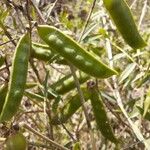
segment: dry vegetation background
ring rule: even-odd
[[[144,102],[150,91],[150,45],[150,0],[127,0],[127,2],[130,6],[141,34],[149,46],[140,50],[133,50],[126,44],[116,30],[116,28],[111,21],[106,10],[103,6],[102,0],[97,0],[93,8],[92,7],[94,0],[30,0],[28,6],[26,0],[0,0],[0,20],[3,26],[0,29],[0,56],[6,56],[5,62],[0,69],[0,86],[9,81],[10,72],[12,59],[17,42],[19,38],[26,30],[30,23],[34,24],[34,23],[54,25],[72,37],[77,41],[81,38],[80,43],[84,48],[90,51],[96,51],[102,61],[110,65],[112,61],[109,61],[110,53],[113,55],[113,66],[119,71],[119,75],[115,79],[111,78],[104,80],[98,80],[99,88],[102,93],[102,95],[111,124],[116,136],[121,140],[120,150],[144,150],[145,148],[143,141],[140,142],[136,136],[141,133],[150,145],[150,122],[149,124],[150,116],[149,109],[147,109],[147,117],[142,117],[142,112],[144,109]],[[20,122],[24,122],[40,133],[71,149],[78,140],[82,149],[88,150],[92,149],[91,140],[89,132],[83,112],[81,108],[65,123],[61,125],[52,126],[49,122],[49,119],[44,112],[44,103],[39,103],[24,96],[19,110],[12,122],[0,124],[0,137],[8,138],[8,136]],[[35,59],[31,58],[28,73],[28,82],[44,83],[47,72],[49,70],[48,83],[50,85],[69,73],[71,69],[67,66],[63,65],[59,65],[54,62],[48,63]],[[90,102],[86,102],[87,112],[90,118],[92,129],[96,143],[97,149],[104,150],[114,150],[116,146],[104,138],[97,129]],[[28,140],[28,150],[57,149],[28,129],[19,127]],[[62,96],[62,100],[59,104],[59,108],[63,106],[76,90],[75,88],[74,90]],[[41,42],[36,32],[36,28],[32,28],[32,41]],[[53,116],[52,107],[54,100],[48,102],[49,108]],[[34,92],[39,89],[36,87],[29,90]],[[137,126],[139,130],[135,132],[133,124]],[[125,113],[119,108],[123,106],[124,107]],[[1,142],[0,149],[3,149],[3,142]],[[123,103],[119,104],[119,99]],[[118,89],[115,90],[115,84]],[[93,77],[91,80],[95,80]]]

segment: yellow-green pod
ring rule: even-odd
[[[27,142],[25,137],[19,132],[17,133],[16,133],[13,135],[12,135],[6,139],[6,144],[5,142],[6,145],[5,150],[27,150]]]
[[[76,87],[74,79],[72,75],[73,74],[68,74],[70,75],[67,75],[59,80],[59,81],[51,85],[49,90],[48,90],[48,98],[50,99],[54,98],[53,96],[49,91],[50,90],[53,89],[57,94],[62,95],[72,90]],[[87,81],[87,80],[91,77],[83,72],[81,72],[77,71],[76,74],[80,84],[81,84]]]
[[[71,75],[73,74],[68,74],[70,75],[67,75],[56,82],[49,87],[48,86],[48,91],[47,95],[48,93],[47,97],[49,100],[55,98],[55,96],[51,93],[53,92],[57,94],[58,95],[63,95],[72,90],[76,88],[76,87],[73,76]],[[29,98],[33,99],[37,99],[37,101],[43,101],[44,99],[43,100],[43,95],[39,93],[40,94],[29,92],[30,91],[25,91],[24,94],[26,96]],[[82,72],[77,71],[76,74],[80,84],[83,84],[85,82],[89,79],[90,79],[90,76]]]
[[[72,115],[82,106],[81,103],[80,98],[78,93],[75,94],[75,95],[70,98],[66,104],[63,104],[65,105],[61,108],[60,109],[56,116],[53,117],[51,121],[52,124],[54,125],[58,125],[62,123],[64,123],[70,118],[71,118]],[[89,98],[89,96],[88,92],[86,88],[82,88],[82,91],[84,95],[85,100],[87,101]]]
[[[52,61],[51,60],[58,64],[61,64],[66,65],[67,63],[68,62],[61,57],[59,56],[58,58],[58,53],[54,50],[53,50],[47,45],[45,45],[38,43],[33,42],[32,45],[31,57],[34,58],[39,59],[37,60],[42,60],[46,62],[48,61]]]
[[[67,75],[56,82],[54,83],[49,87],[48,88],[47,95],[48,93],[47,97],[49,100],[54,98],[58,96],[56,95],[63,95],[72,90],[76,88],[75,82],[73,77],[72,74],[69,74]],[[81,84],[85,83],[89,78],[90,80],[90,76],[86,74],[83,72],[81,72],[77,71],[76,74],[80,84]],[[40,95],[42,95],[42,92],[37,93]]]
[[[38,33],[39,35],[42,40],[47,43],[50,47],[56,51],[67,60],[70,62],[79,69],[84,72],[92,76],[99,78],[107,78],[113,75],[114,75],[118,73],[114,70],[113,70],[100,61],[91,54],[83,49],[81,46],[68,36],[63,33],[58,29],[52,26],[44,25],[40,25],[37,27]]]
[[[128,45],[129,44],[132,48],[136,49],[141,48],[146,46],[146,44],[142,38],[139,33],[136,25],[131,12],[130,9],[125,1],[126,0],[103,0],[104,4],[104,5],[108,11],[111,17],[117,28]]]
[[[32,46],[31,57],[39,59],[39,60],[48,61],[54,57],[57,53],[58,52],[52,52],[50,47],[47,45],[45,45],[37,43],[32,43]]]
[[[118,143],[118,141],[115,136],[112,129],[108,119],[107,114],[105,110],[105,107],[104,107],[102,99],[98,90],[95,83],[94,82],[90,82],[88,83],[89,87],[88,85],[89,93],[89,98],[90,98],[93,110],[93,111],[95,118],[98,128],[103,136],[107,139],[114,143]]]
[[[18,109],[21,102],[26,84],[27,75],[28,67],[28,62],[30,55],[30,42],[29,33],[28,33],[24,35],[20,39],[15,50],[15,52],[12,65],[10,76],[10,80],[8,86],[8,90],[5,101],[0,117],[0,121],[7,121],[11,119],[14,116]]]

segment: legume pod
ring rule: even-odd
[[[81,103],[80,98],[78,93],[77,93],[71,97],[68,101],[60,110],[57,114],[57,115],[52,118],[51,123],[54,125],[58,125],[62,123],[64,123],[70,118],[71,118],[72,115],[81,107]],[[86,88],[82,88],[82,91],[84,95],[85,100],[87,101],[89,99],[89,95],[87,90]]]
[[[92,76],[99,78],[107,78],[113,75],[117,74],[117,72],[116,71],[111,69],[96,58],[88,52],[86,51],[80,46],[72,39],[68,36],[64,34],[58,29],[54,27],[46,25],[39,25],[37,28],[39,36],[40,36],[43,41],[47,43],[50,47],[56,51],[66,59],[79,69],[84,72]]]
[[[130,9],[125,1],[126,0],[103,0],[104,4],[104,5],[108,11],[111,17],[117,28],[128,45],[129,44],[132,48],[136,49],[141,48],[146,46],[146,44],[142,38],[139,33],[136,25],[131,12]]]
[[[75,84],[73,77],[70,73],[69,75],[67,75],[56,82],[49,87],[48,88],[48,99],[50,100],[56,97],[52,94],[51,90],[52,92],[53,90],[56,94],[61,95],[65,94],[70,91],[74,89],[76,87]],[[29,98],[34,99],[38,101],[44,101],[44,99],[43,95],[39,93],[37,94],[38,93],[34,93],[27,91],[25,91],[24,94],[26,96]],[[77,71],[76,74],[80,84],[81,84],[87,81],[90,77],[90,76],[82,72]],[[34,86],[34,83],[33,84]],[[26,88],[27,90],[27,87]]]
[[[66,65],[67,64],[66,60],[65,60],[61,57],[59,56],[58,58],[58,53],[50,48],[48,45],[38,44],[40,43],[34,43],[33,41],[32,46],[31,57],[33,58],[37,58],[38,60],[42,60],[46,62],[49,61],[55,61],[55,63],[60,64]]]
[[[40,59],[41,60],[48,61],[52,58],[53,58],[56,53],[55,53],[51,51],[49,46],[47,45],[45,45],[37,43],[32,43],[32,47],[31,56],[34,58]]]
[[[3,108],[0,117],[0,121],[7,121],[11,119],[15,114],[17,111],[20,104],[21,100],[22,99],[26,83],[27,74],[28,68],[28,62],[30,55],[30,40],[28,32],[27,34],[23,35],[21,39],[19,41],[15,50],[14,59],[13,58],[12,68],[10,76],[10,82],[9,80],[8,90]]]
[[[6,97],[8,90],[8,84],[6,83],[0,87],[0,115],[2,110],[2,109],[5,102]],[[29,89],[35,87],[37,84],[38,83],[26,83],[26,87],[24,88]],[[44,100],[43,99],[43,101],[44,101]]]
[[[62,95],[72,90],[76,87],[74,79],[72,75],[73,74],[68,74],[70,75],[67,75],[59,80],[59,81],[51,85],[49,89],[48,88],[48,98],[50,99],[54,98],[53,96],[49,91],[51,91],[52,88],[57,94],[58,94]],[[87,81],[87,80],[91,77],[83,72],[81,72],[77,71],[76,74],[80,84],[81,84]]]
[[[89,98],[90,98],[93,110],[93,111],[95,118],[98,128],[103,136],[107,139],[114,143],[117,143],[118,141],[115,136],[113,132],[110,123],[109,125],[109,120],[107,116],[107,114],[105,110],[105,108],[103,104],[102,99],[98,90],[94,82],[90,82],[88,83],[89,87],[88,86],[89,90]]]
[[[74,80],[71,74],[67,75],[61,79],[57,82],[51,85],[48,89],[48,99],[50,100],[54,98],[54,94],[53,96],[50,91],[53,90],[59,95],[61,95],[65,94],[70,91],[74,89],[76,87],[75,84]],[[24,95],[31,99],[33,99],[40,102],[44,101],[44,99],[43,95],[27,91],[26,92],[25,90]],[[90,76],[82,72],[78,72],[78,70],[76,73],[79,81],[80,83],[81,84],[87,81],[90,77]]]

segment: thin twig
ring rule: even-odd
[[[17,8],[16,11],[17,17],[21,25],[21,31],[22,29],[25,33],[26,29],[25,25],[21,19],[21,17]],[[23,15],[25,14],[23,13],[22,13]]]
[[[50,139],[38,132],[28,125],[24,123],[20,123],[20,126],[23,127],[28,130],[35,134],[41,138],[45,140],[51,144],[52,144],[57,148],[58,148],[62,150],[69,150],[69,149],[62,146],[54,141]]]
[[[65,73],[57,68],[56,68],[51,64],[49,64],[50,66],[58,72],[64,75],[67,75]]]
[[[48,13],[47,17],[46,22],[48,21],[49,17],[50,16],[52,11],[56,5],[59,0],[55,0],[55,1],[52,6],[48,12]]]
[[[76,86],[80,99],[83,110],[86,120],[88,128],[90,135],[92,145],[92,149],[95,150],[96,150],[96,146],[93,131],[92,133],[92,129],[89,116],[85,106],[85,99],[82,91],[80,87],[80,84],[75,72],[75,68],[70,62],[70,67],[72,74],[73,75]]]
[[[116,113],[113,109],[112,104],[108,103],[105,103],[105,104],[110,112],[115,116],[117,120],[121,122],[122,124],[126,126],[130,129],[131,129],[131,128],[127,123],[123,121],[120,115]]]
[[[36,11],[38,15],[44,24],[45,22],[46,24],[46,21],[38,7],[36,5],[34,1],[32,0],[31,1],[31,2]]]
[[[51,139],[54,140],[53,131],[53,126],[54,125],[50,124],[51,118],[51,113],[52,113],[50,108],[52,108],[50,106],[47,98],[48,94],[48,84],[49,72],[45,67],[46,71],[46,75],[44,83],[44,106],[45,120],[48,131],[48,134]]]
[[[138,0],[134,0],[130,6],[130,9],[132,9],[135,4],[137,1]]]
[[[8,74],[9,77],[10,75],[9,65],[7,59],[7,55],[5,58],[5,63]]]
[[[53,149],[52,148],[51,146],[48,146],[45,144],[37,142],[28,142],[28,144],[36,147],[40,147],[49,149]]]
[[[5,34],[14,46],[16,47],[17,44],[16,43],[13,39],[11,35],[7,30],[2,21],[0,19],[0,26],[3,30]],[[8,71],[8,75],[10,75],[9,66],[8,65],[6,57],[5,59],[6,68]]]
[[[89,13],[85,23],[82,31],[78,41],[81,41],[87,27],[89,23],[92,13],[96,3],[96,0],[94,0],[92,4],[92,6]]]
[[[40,77],[39,73],[34,64],[33,59],[30,58],[29,62],[30,60],[30,64],[34,72],[35,73],[39,83],[42,84],[42,81]]]
[[[4,42],[5,43],[0,43],[0,46],[2,46],[6,44],[19,39],[20,38],[14,38],[14,39]]]
[[[144,4],[140,18],[138,26],[139,29],[141,25],[147,10],[147,0],[145,0],[144,3]]]
[[[15,47],[16,45],[16,44],[13,39],[10,33],[9,33],[4,25],[0,19],[0,26],[3,30],[5,34],[8,38],[13,44]]]
[[[76,86],[78,91],[78,95],[79,94],[82,106],[86,119],[88,128],[91,129],[90,119],[89,118],[85,105],[85,100],[82,90],[81,90],[79,81],[75,73],[75,67],[71,64],[70,63],[70,68],[75,81]]]
[[[30,0],[26,0],[27,3],[26,8],[27,12],[27,16],[29,24],[29,28],[30,38],[30,51],[31,53],[32,45],[32,37],[31,39],[32,35],[32,26],[30,14]],[[41,81],[39,73],[34,65],[34,63],[32,59],[31,60],[31,57],[29,61],[32,68],[36,75],[39,82],[40,83],[42,83],[42,81]]]
[[[136,142],[122,149],[123,150],[128,150],[132,147],[144,141],[139,141],[137,142]]]
[[[61,124],[63,128],[67,133],[71,139],[75,142],[77,141],[70,132],[63,123]]]
[[[38,113],[42,113],[44,111],[42,110],[35,110],[37,111],[33,110],[35,111],[32,110],[30,111],[26,111],[22,114],[27,114],[34,113],[34,114]]]

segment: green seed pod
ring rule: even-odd
[[[52,99],[56,97],[52,94],[51,90],[52,91],[53,90],[56,94],[61,95],[65,94],[70,91],[74,89],[76,87],[73,76],[70,74],[68,75],[67,75],[55,83],[51,85],[48,89],[48,99]],[[26,96],[29,98],[34,99],[38,101],[44,101],[44,99],[42,95],[40,94],[33,93],[28,91],[25,91],[24,94]],[[90,77],[90,76],[82,72],[77,71],[76,74],[80,84],[81,84],[87,81]]]
[[[30,41],[29,34],[26,34],[22,36],[22,37],[19,41],[15,50],[14,59],[13,58],[12,68],[10,76],[10,82],[9,80],[8,90],[4,105],[0,117],[0,121],[7,121],[11,119],[15,114],[17,111],[20,104],[21,100],[22,99],[26,83],[27,74],[28,68],[28,62],[30,55]]]
[[[88,52],[86,51],[73,40],[68,36],[64,34],[58,29],[54,27],[46,25],[39,25],[37,28],[39,36],[40,36],[42,40],[46,42],[50,47],[56,51],[75,66],[82,71],[92,76],[99,78],[107,78],[113,75],[117,74],[117,72],[111,69],[101,62]]]
[[[58,125],[62,123],[64,123],[70,118],[71,118],[72,115],[82,106],[81,103],[80,98],[78,93],[75,94],[75,95],[71,97],[68,101],[60,110],[57,114],[57,115],[52,118],[51,123],[54,125]],[[87,101],[89,99],[89,95],[86,88],[82,88],[82,91],[84,95],[85,100]]]
[[[89,98],[90,98],[93,110],[93,111],[95,118],[98,128],[103,136],[107,139],[114,143],[117,143],[118,141],[115,136],[113,132],[107,116],[107,114],[105,110],[105,108],[103,104],[102,99],[98,90],[95,83],[94,82],[90,82],[88,83],[89,87],[88,85],[89,91]]]
[[[6,140],[6,146],[5,150],[27,150],[27,144],[26,139],[22,134],[18,132],[18,133],[15,134],[10,136],[11,137],[7,137],[9,138]]]
[[[0,115],[2,110],[2,109],[5,102],[5,100],[8,90],[8,84],[7,83],[3,85],[0,87]],[[29,89],[34,87],[38,84],[36,83],[26,83],[26,89]]]
[[[42,60],[46,62],[52,60],[54,61],[54,59],[56,63],[65,65],[67,64],[66,60],[62,59],[64,58],[58,57],[58,53],[50,48],[48,45],[45,45],[37,43],[32,43],[32,47],[31,56],[32,58],[36,58],[40,60]]]
[[[147,45],[142,38],[139,33],[136,25],[131,12],[130,9],[125,1],[126,0],[103,0],[104,4],[104,5],[108,11],[117,28],[128,45],[129,44],[132,48],[136,49],[144,47]]]
[[[73,74],[68,74],[70,75],[67,75],[61,79],[57,82],[51,85],[49,90],[48,90],[48,98],[51,99],[55,97],[49,92],[50,89],[51,90],[52,89],[58,94],[62,95],[72,90],[76,87],[74,79],[72,75]],[[77,71],[76,74],[80,84],[81,84],[87,81],[90,77],[90,76],[82,72]]]
[[[45,45],[37,43],[32,43],[32,46],[31,57],[39,59],[39,60],[48,61],[54,57],[56,54],[57,56],[57,52],[55,53],[50,50],[51,48],[47,45]]]

